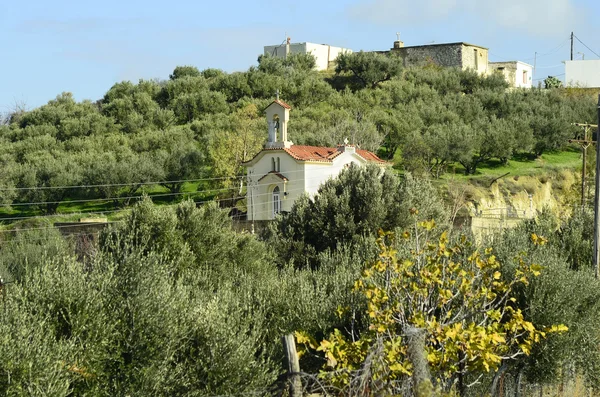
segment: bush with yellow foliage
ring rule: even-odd
[[[364,395],[395,394],[405,389],[413,368],[407,354],[406,329],[413,328],[424,330],[426,355],[436,389],[454,390],[463,395],[468,386],[465,381],[466,374],[471,379],[497,369],[503,362],[531,352],[532,347],[549,333],[568,331],[564,325],[551,325],[541,328],[526,320],[510,294],[517,285],[526,284],[541,273],[542,265],[529,263],[524,256],[517,256],[513,274],[502,274],[502,268],[491,248],[476,250],[465,237],[451,243],[445,231],[439,238],[433,238],[435,222],[429,221],[419,223],[399,237],[393,233],[379,233],[379,258],[368,265],[354,285],[354,290],[365,298],[369,328],[359,335],[346,333],[338,329],[318,343],[310,336],[301,332],[296,333],[299,343],[323,353],[327,361],[321,373],[322,379],[339,389],[356,390],[359,384]],[[532,233],[533,244],[544,245],[547,240]]]

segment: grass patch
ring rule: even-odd
[[[552,171],[557,171],[561,169],[573,169],[582,168],[581,152],[576,149],[571,149],[559,152],[545,153],[540,158],[535,158],[527,154],[517,154],[505,165],[498,160],[494,159],[481,163],[474,175],[465,175],[463,167],[459,164],[455,164],[449,168],[449,172],[441,177],[444,179],[454,178],[459,179],[491,179],[496,178],[508,173],[512,177],[537,175]]]
[[[159,185],[151,185],[143,186],[134,194],[128,194],[124,191],[120,193],[130,198],[123,199],[99,199],[77,196],[70,197],[61,202],[56,211],[48,220],[52,222],[66,222],[75,221],[83,217],[92,217],[96,215],[106,216],[110,220],[122,218],[130,206],[140,199],[145,195],[149,196],[156,205],[173,205],[190,198],[196,201],[207,201],[212,199],[224,190],[212,189],[208,185],[197,182],[188,182],[183,185],[181,191],[173,195],[166,187]],[[15,205],[11,207],[0,207],[0,223],[4,223],[0,227],[29,220],[31,222],[43,222],[43,218],[36,218],[26,219],[32,217],[41,217],[49,215],[35,205]]]

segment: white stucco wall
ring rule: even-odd
[[[516,82],[515,86],[518,88],[531,88],[533,81],[533,66],[517,60],[516,65]]]
[[[283,150],[271,150],[258,160],[254,166],[249,166],[247,170],[247,203],[248,209],[247,220],[268,220],[273,219],[273,189],[278,185],[281,196],[281,211],[290,211],[295,200],[306,192],[311,196],[316,194],[321,184],[331,178],[336,177],[349,163],[365,164],[364,159],[350,151],[342,153],[335,158],[333,163],[305,162],[296,161]],[[258,180],[272,171],[272,159],[280,158],[280,174],[290,180],[286,182],[271,174],[259,182]]]
[[[567,86],[576,86],[590,88],[600,88],[600,60],[578,60],[574,61],[565,61],[565,82]]]
[[[352,53],[352,50],[344,48],[331,46],[323,44],[306,43],[290,43],[290,54],[303,53],[309,53],[315,56],[316,60],[316,70],[327,70],[330,63],[334,61],[338,55],[345,52]],[[264,46],[264,54],[284,58],[286,50],[286,43],[279,45]]]
[[[501,62],[489,62],[489,74],[500,72],[508,83],[513,88],[531,88],[533,81],[533,66],[520,61],[505,61]]]
[[[304,165],[298,162],[282,150],[274,150],[267,153],[253,166],[248,167],[247,172],[248,177],[247,186],[247,203],[248,209],[247,220],[266,220],[273,219],[273,197],[272,193],[275,186],[279,186],[281,197],[281,211],[290,211],[293,203],[298,197],[304,193]],[[284,181],[276,177],[272,176],[266,178],[259,182],[258,180],[272,171],[272,159],[280,158],[280,169],[279,173],[286,177],[289,181],[284,183]],[[284,192],[289,193],[284,196]]]
[[[321,184],[331,178],[335,177],[350,163],[364,164],[365,161],[355,154],[348,152],[344,152],[336,157],[333,162],[328,164],[308,163],[305,166],[305,175],[306,177],[304,186],[307,193],[311,196],[316,194]]]

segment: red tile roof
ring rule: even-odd
[[[273,151],[284,151],[290,155],[293,158],[299,161],[310,161],[330,163],[343,152],[336,148],[301,145],[292,145],[288,148],[265,148],[254,156],[251,160],[243,163],[243,165],[248,165],[258,158],[261,157],[264,152]],[[367,161],[382,164],[389,164],[389,163],[381,159],[375,154],[366,150],[356,148],[355,150],[358,155]],[[356,147],[353,145],[347,145],[349,146]]]
[[[341,153],[336,148],[322,147],[313,146],[297,145],[291,145],[290,148],[283,149],[296,160],[308,161],[323,161],[330,162]]]
[[[294,159],[304,161],[318,161],[331,162],[336,157],[343,153],[337,148],[311,146],[299,145],[292,145],[290,148],[284,149],[287,153],[291,155]],[[360,149],[356,149],[356,153],[368,161],[380,163],[387,163],[381,159],[375,154],[369,151]]]
[[[278,99],[276,100],[274,100],[269,106],[274,103],[276,103],[283,107],[287,109],[291,109],[291,106],[284,102]]]
[[[381,163],[385,163],[387,162],[381,159],[375,154],[369,151],[361,149],[356,149],[357,154],[358,154],[366,160],[369,161]]]

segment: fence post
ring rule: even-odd
[[[290,397],[302,397],[302,385],[299,373],[300,372],[299,359],[296,348],[294,334],[289,334],[282,337],[282,341],[287,361],[288,366],[289,388]]]
[[[424,329],[413,327],[406,327],[404,333],[407,339],[408,357],[413,367],[412,381],[413,387],[413,392],[415,396],[426,395],[427,391],[432,389],[432,385],[428,365],[425,346],[426,333]]]

